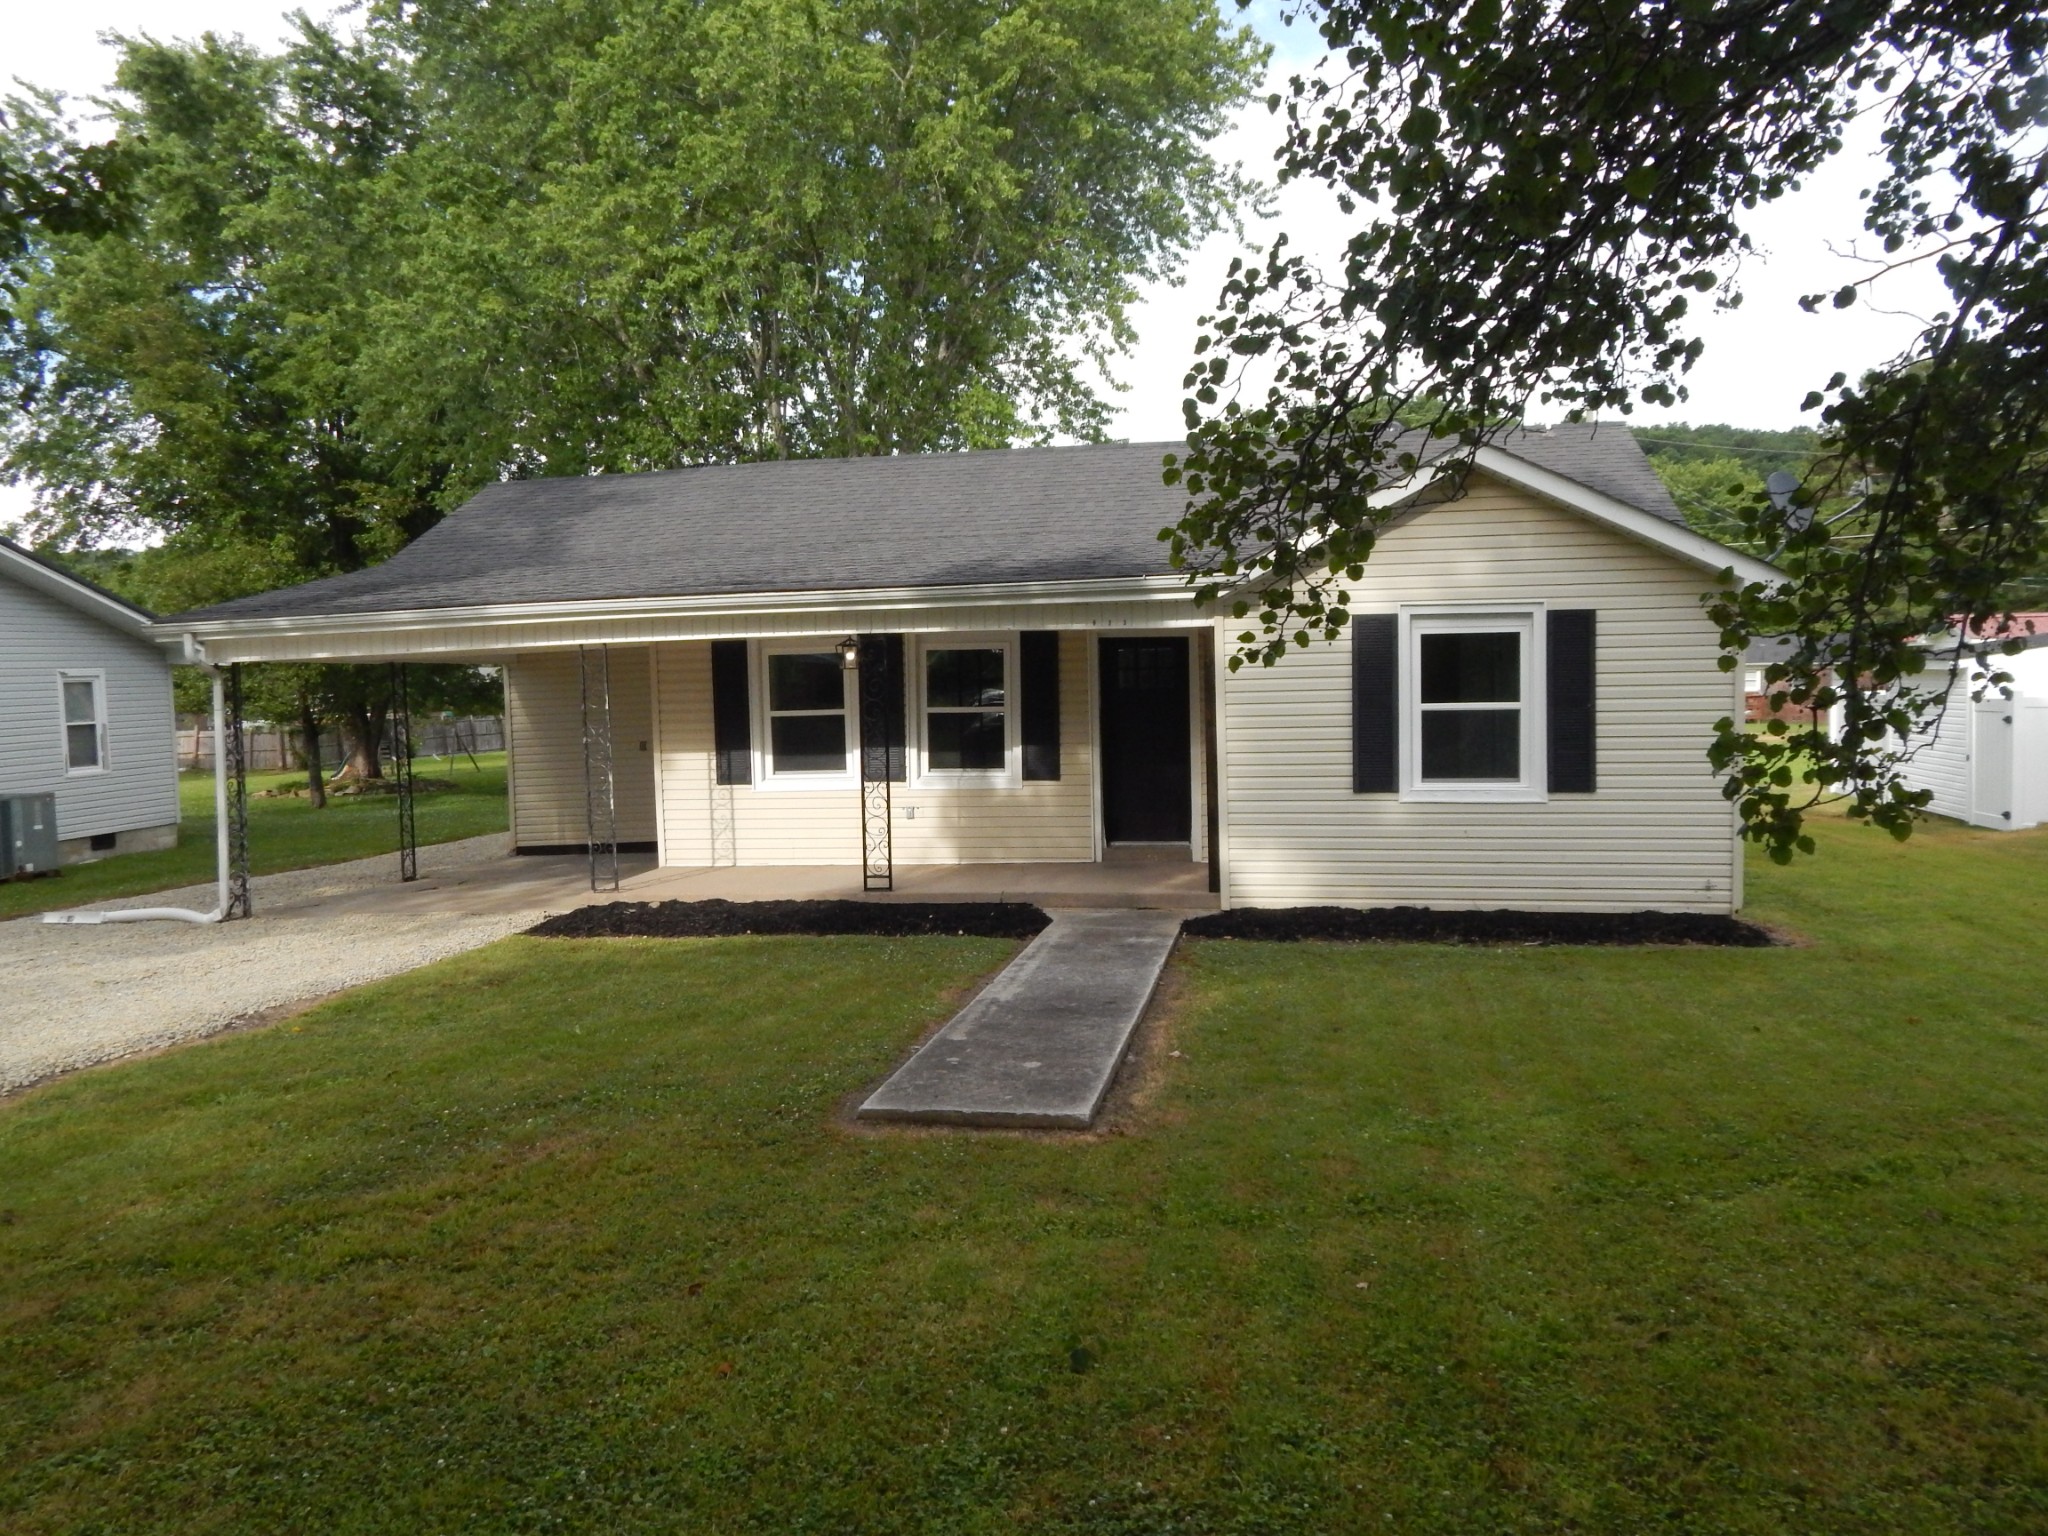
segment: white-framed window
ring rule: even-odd
[[[757,649],[757,717],[762,727],[756,734],[758,759],[755,784],[773,789],[835,789],[851,787],[858,782],[855,673],[844,666],[834,639],[763,642]]]
[[[68,671],[59,673],[58,683],[66,772],[72,775],[104,772],[108,766],[105,679],[101,672]]]
[[[1540,610],[1518,609],[1404,611],[1402,617],[1402,795],[1413,800],[1541,800],[1547,798]]]
[[[1020,782],[1020,737],[1016,698],[1016,637],[1009,634],[939,634],[920,637],[916,642],[910,703],[916,780],[933,785],[976,785],[1006,787]]]

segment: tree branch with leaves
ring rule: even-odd
[[[1307,1],[1292,15],[1320,27],[1330,58],[1270,102],[1284,117],[1281,177],[1322,182],[1355,225],[1337,271],[1323,272],[1279,237],[1261,261],[1234,266],[1188,376],[1190,451],[1168,469],[1191,493],[1172,547],[1198,588],[1248,620],[1231,661],[1273,663],[1291,647],[1340,633],[1384,516],[1372,496],[1444,448],[1447,469],[1536,408],[1580,419],[1684,400],[1686,375],[1704,351],[1693,306],[1738,304],[1749,217],[1838,154],[1856,116],[1881,122],[1884,161],[1862,220],[1893,262],[1931,252],[1951,301],[1899,358],[1853,382],[1838,373],[1809,395],[1822,440],[1798,493],[1783,504],[1757,493],[1736,507],[1732,541],[1775,552],[1783,581],[1725,586],[1709,600],[1732,668],[1757,634],[1796,637],[1767,686],[1806,711],[1839,710],[1842,726],[1750,733],[1733,717],[1705,744],[1750,835],[1781,860],[1811,846],[1802,817],[1821,798],[1846,796],[1850,813],[1905,836],[1925,799],[1901,773],[1947,690],[1915,685],[1924,636],[1964,624],[1995,639],[2014,587],[2048,558],[2048,251],[2043,250],[2048,94],[2040,69],[2048,22],[2029,4],[1794,0],[1429,4],[1427,0]],[[1851,306],[1865,296],[1861,281],[1809,302]],[[1428,402],[1422,433],[1403,426]]]

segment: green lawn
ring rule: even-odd
[[[0,918],[213,881],[216,871],[213,776],[207,772],[180,774],[181,822],[177,847],[159,852],[123,854],[65,868],[58,877],[0,883]],[[251,872],[263,874],[337,862],[397,851],[396,803],[389,796],[331,797],[326,810],[312,811],[304,795],[261,797],[258,791],[306,782],[302,772],[249,774],[249,843]],[[417,760],[420,777],[452,781],[456,788],[421,793],[415,798],[418,841],[428,844],[507,830],[505,755],[479,754],[474,768],[467,758]]]
[[[1163,1072],[1121,1133],[1093,1139],[850,1133],[835,1115],[1010,947],[966,940],[510,941],[328,1004],[286,1025],[59,1082],[0,1109],[0,1529],[39,1532],[1445,1532],[1985,1532],[2048,1530],[2048,991],[2041,982],[2048,837],[1933,828],[1904,847],[1836,821],[1816,862],[1753,869],[1754,913],[1808,934],[1809,947],[1722,952],[1188,944],[1177,963]]]

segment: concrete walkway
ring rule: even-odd
[[[1086,1129],[1097,1114],[1173,946],[1182,918],[1175,911],[1055,911],[1054,920],[1002,973],[878,1089],[857,1111],[860,1119],[992,1126]]]

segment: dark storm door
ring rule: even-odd
[[[1191,840],[1191,770],[1189,656],[1185,638],[1105,638],[1099,642],[1103,812],[1106,840],[1111,843],[1183,843]]]

